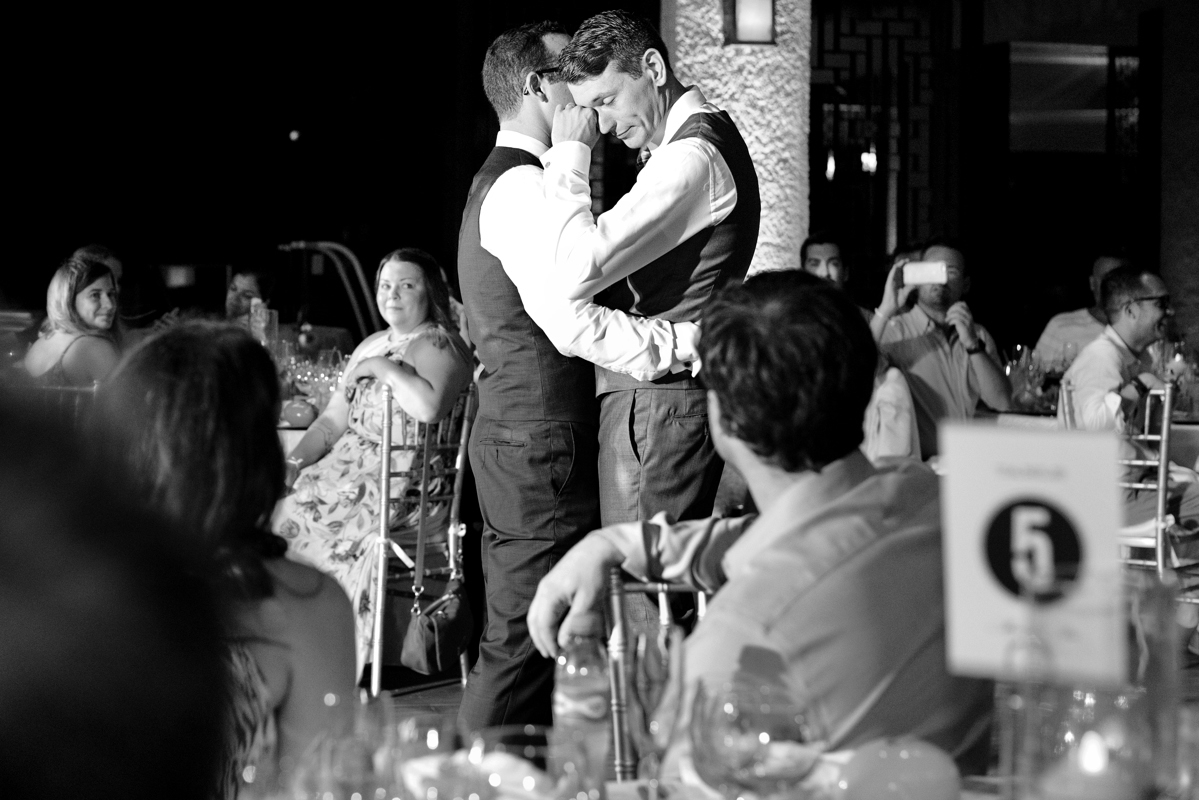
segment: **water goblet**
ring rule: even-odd
[[[743,680],[717,688],[709,694],[703,684],[698,688],[694,703],[690,729],[695,769],[701,778],[729,800],[780,795],[794,796],[799,785],[816,763],[822,749],[809,743],[812,737],[801,706],[783,687]]]

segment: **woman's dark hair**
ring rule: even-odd
[[[437,324],[448,331],[454,332],[459,329],[450,309],[450,291],[444,271],[435,259],[428,253],[418,248],[407,247],[394,250],[383,257],[376,271],[374,285],[377,292],[383,266],[392,261],[407,262],[418,266],[424,275],[428,297],[430,318]]]
[[[99,412],[110,439],[112,455],[121,458],[131,470],[141,499],[171,522],[174,529],[208,558],[223,589],[250,599],[269,595],[273,589],[262,559],[284,554],[287,544],[268,530],[269,519],[284,486],[284,462],[276,427],[279,411],[279,387],[274,365],[267,351],[241,327],[209,322],[186,322],[150,338],[123,360],[98,394]]]
[[[872,393],[878,349],[858,309],[840,288],[804,271],[788,270],[760,273],[739,286],[723,290],[705,309],[699,349],[702,364],[701,379],[719,397],[723,430],[747,444],[760,458],[789,472],[815,470],[850,453],[862,443],[864,414]]]

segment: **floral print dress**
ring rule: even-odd
[[[288,542],[288,557],[311,565],[337,580],[350,598],[356,617],[357,662],[359,673],[370,658],[372,639],[373,584],[378,556],[380,463],[383,410],[382,384],[372,378],[360,381],[346,393],[349,403],[348,428],[324,457],[301,471],[291,493],[279,502],[271,527]],[[391,538],[414,543],[420,493],[419,482],[393,476],[390,497],[404,499],[404,503],[392,506]],[[348,374],[364,358],[382,356],[399,363],[410,344],[423,336],[447,337],[439,327],[427,326],[400,337],[385,336],[366,342],[355,352],[344,373]],[[393,400],[393,443],[414,439],[416,421],[406,416]],[[411,450],[392,450],[392,471],[421,469],[420,456]],[[448,516],[446,507],[430,509],[426,525],[426,536],[444,533]],[[415,547],[403,546],[411,559]],[[440,492],[441,487],[430,487],[430,493]],[[346,391],[344,380],[337,390]]]

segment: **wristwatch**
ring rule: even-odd
[[[1149,393],[1149,387],[1141,380],[1139,376],[1134,376],[1129,379],[1128,384],[1133,386],[1141,397],[1143,397]]]

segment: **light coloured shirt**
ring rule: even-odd
[[[1122,407],[1124,402],[1119,392],[1121,386],[1134,376],[1151,370],[1148,354],[1135,354],[1110,325],[1102,329],[1101,334],[1082,350],[1063,376],[1063,383],[1069,382],[1072,387],[1074,419],[1075,427],[1086,430],[1124,431],[1126,424]],[[1059,404],[1058,415],[1060,421],[1065,421],[1065,404]]]
[[[1088,308],[1056,314],[1047,324],[1035,347],[1035,354],[1042,364],[1053,365],[1065,359],[1065,347],[1068,342],[1075,345],[1074,357],[1103,332],[1104,324],[1095,318]]]
[[[952,326],[937,325],[919,305],[906,312],[893,316],[883,330],[879,347],[892,363],[904,371],[916,410],[921,454],[925,460],[938,453],[937,425],[943,419],[970,419],[974,417],[981,396],[978,381],[970,362],[971,358]],[[993,339],[983,326],[975,323],[975,330],[988,355],[999,364],[998,351]]]
[[[991,698],[988,683],[951,677],[946,668],[938,478],[924,465],[910,460],[880,471],[857,451],[815,473],[806,473],[758,517],[689,521],[670,526],[662,515],[647,523],[632,523],[600,530],[625,554],[624,569],[642,578],[680,580],[715,593],[706,615],[686,641],[687,698],[698,686],[717,687],[747,673],[785,688],[802,703],[814,736],[830,749],[853,747],[877,737],[914,735],[959,755],[986,733]]]
[[[692,114],[720,112],[715,106],[708,104],[699,88],[691,87],[677,100],[667,114],[662,141],[638,175],[631,190],[597,219],[592,215],[589,176],[591,149],[581,142],[569,141],[554,145],[545,155],[545,202],[541,243],[547,246],[562,293],[574,299],[590,297],[637,271],[707,228],[720,224],[732,212],[738,199],[735,181],[726,161],[714,145],[696,137],[669,141]]]
[[[698,326],[688,322],[677,323],[634,316],[589,302],[591,298],[568,300],[554,288],[549,261],[543,256],[544,250],[536,245],[539,240],[537,209],[543,204],[543,170],[529,164],[508,170],[495,181],[481,205],[479,221],[481,246],[501,261],[504,271],[517,289],[526,312],[563,356],[577,356],[603,367],[648,381],[680,369],[697,359]],[[541,141],[517,132],[501,130],[497,137],[497,146],[522,149],[540,158],[548,149]]]

